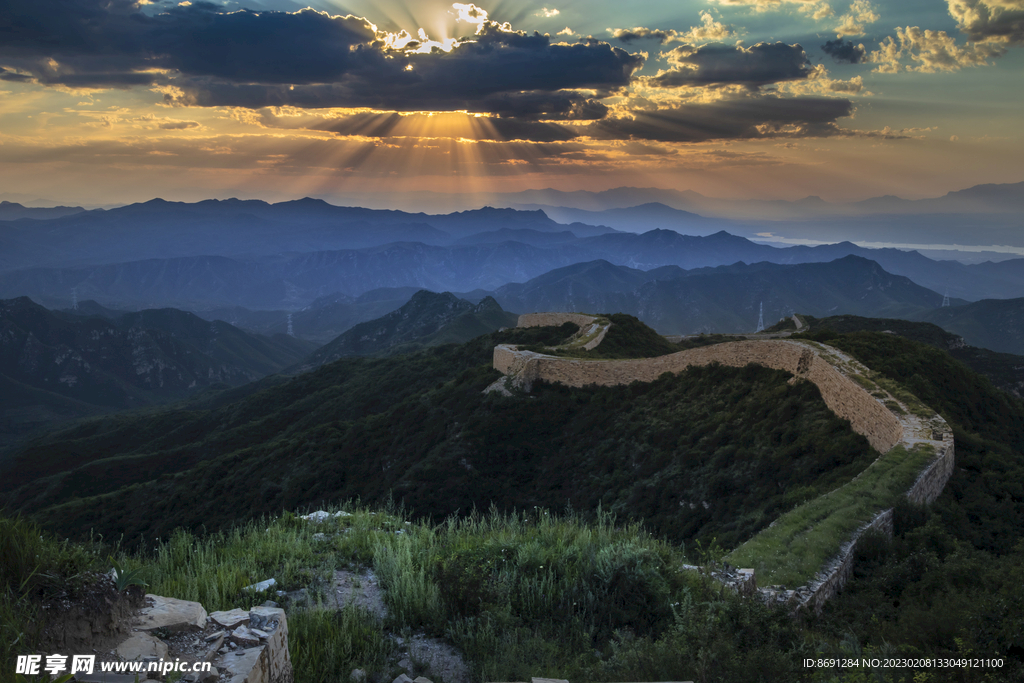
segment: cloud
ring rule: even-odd
[[[701,25],[693,27],[687,32],[680,36],[681,40],[691,43],[696,43],[720,41],[730,37],[734,35],[726,26],[714,19],[710,12],[706,11],[700,12],[701,21]]]
[[[1024,45],[1024,0],[947,0],[950,14],[957,22],[959,30],[972,40],[1005,43],[1016,45]]]
[[[669,62],[674,68],[659,73],[647,80],[650,84],[662,87],[741,85],[752,89],[778,82],[805,79],[814,71],[801,45],[778,43],[760,43],[748,48],[740,46],[712,45],[697,47],[690,45],[681,46],[666,53]]]
[[[31,81],[32,77],[26,74],[19,73],[0,67],[0,80],[12,82],[24,82]]]
[[[863,44],[856,44],[841,38],[828,41],[821,47],[822,51],[831,56],[834,61],[838,63],[844,63],[855,64],[860,63],[866,60],[867,54],[866,50]]]
[[[14,80],[27,73],[41,84],[100,88],[145,85],[160,87],[168,104],[253,107],[293,105],[309,107],[372,107],[408,111],[417,109],[492,111],[494,106],[532,118],[549,112],[553,118],[592,118],[600,108],[594,101],[628,85],[645,59],[592,38],[572,45],[553,43],[547,35],[525,33],[489,19],[486,11],[470,3],[454,3],[460,21],[476,25],[473,38],[430,41],[421,29],[419,36],[383,33],[363,17],[333,15],[307,8],[294,12],[238,10],[231,13],[208,1],[175,6],[155,16],[140,14],[138,3],[127,0],[38,0],[0,25],[0,68]],[[578,88],[594,92],[586,96],[569,92]]]
[[[800,7],[801,12],[810,16],[815,20],[821,20],[835,15],[834,11],[830,5],[823,0],[810,4],[806,4]]]
[[[567,25],[562,31],[558,31],[556,35],[573,36],[577,34],[570,28]]]
[[[776,92],[802,96],[811,95],[832,95],[836,94],[847,95],[870,96],[874,94],[865,90],[862,76],[856,76],[848,80],[834,79],[830,78],[827,69],[821,64],[815,66],[812,73],[806,80],[783,83]]]
[[[874,71],[880,73],[898,73],[903,66],[906,70],[929,73],[956,71],[962,68],[987,65],[989,59],[1001,56],[1005,50],[1001,45],[989,43],[968,43],[962,46],[957,45],[955,38],[943,31],[923,30],[918,27],[897,28],[897,38],[888,36],[879,44],[879,50],[870,52],[867,61],[878,64]],[[912,62],[904,66],[905,59]]]
[[[749,6],[760,12],[774,11],[782,9],[790,5],[796,5],[800,7],[802,11],[806,11],[806,7],[816,7],[821,4],[821,0],[714,0],[719,4],[729,6]]]
[[[624,43],[629,43],[642,40],[655,40],[662,44],[665,44],[677,38],[679,34],[674,30],[651,29],[643,27],[635,27],[630,29],[617,29],[607,28],[607,32],[611,33],[612,37]]]
[[[854,0],[846,14],[839,17],[840,23],[835,29],[838,39],[846,35],[864,35],[866,24],[877,22],[880,18],[868,0]]]
[[[655,40],[662,44],[666,44],[670,42],[703,43],[723,40],[734,35],[725,25],[715,20],[712,14],[707,11],[700,11],[701,25],[692,27],[688,32],[681,32],[671,29],[653,29],[642,27],[635,27],[631,29],[606,29],[615,38],[626,44],[641,40]]]
[[[164,130],[184,130],[201,128],[201,124],[195,121],[187,120],[168,120],[157,123],[158,128]]]
[[[707,104],[686,104],[660,111],[638,111],[626,116],[605,119],[588,126],[588,132],[595,137],[618,138],[666,142],[702,142],[714,140],[735,140],[779,138],[826,137],[848,134],[838,126],[836,120],[853,115],[853,105],[849,100],[837,98],[803,97],[785,98],[769,95],[741,97]]]
[[[383,113],[361,113],[341,116],[303,117],[296,121],[277,116],[268,110],[260,110],[260,124],[270,128],[301,129],[330,132],[339,136],[389,139],[398,138],[440,138],[496,142],[518,140],[537,142],[562,142],[579,137],[580,133],[573,128],[554,123],[490,117],[476,117],[459,114],[438,115]]]
[[[560,11],[557,9],[553,9],[543,8],[533,16],[538,16],[548,18],[552,18],[559,15]]]

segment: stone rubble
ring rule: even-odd
[[[132,624],[134,632],[111,653],[121,661],[208,661],[212,663],[211,672],[185,674],[181,679],[186,683],[274,683],[293,683],[294,678],[287,641],[287,619],[283,609],[266,605],[255,607],[248,611],[236,609],[208,614],[200,603],[147,594],[145,606],[139,610]]]

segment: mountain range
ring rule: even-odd
[[[311,354],[296,370],[307,371],[342,358],[410,351],[446,343],[462,343],[505,327],[516,327],[519,315],[505,312],[492,297],[487,297],[475,304],[457,297],[449,292],[437,293],[421,290],[412,296],[409,301],[398,309],[378,319],[358,324]]]
[[[0,383],[4,384],[0,404],[0,436],[3,440],[53,422],[119,409],[141,407],[180,399],[207,388],[243,385],[295,363],[313,350],[316,345],[279,334],[273,338],[249,334],[221,321],[207,322],[192,314],[171,309],[127,313],[112,319],[96,315],[81,316],[51,311],[25,297],[0,301]]]
[[[600,261],[577,264],[549,272],[523,284],[509,284],[495,290],[494,296],[504,309],[526,312],[539,311],[619,311],[632,314],[663,334],[726,333],[747,333],[755,331],[759,316],[770,323],[798,312],[822,317],[839,312],[856,315],[900,317],[941,306],[942,296],[903,277],[888,273],[875,262],[853,255],[830,262],[789,265],[759,263],[686,270],[671,265],[644,271]]]
[[[664,230],[653,230],[643,234],[612,233],[539,247],[518,241],[440,246],[405,242],[367,248],[260,256],[249,259],[208,256],[161,258],[93,266],[57,268],[36,267],[0,272],[0,297],[30,296],[51,307],[66,307],[73,297],[96,300],[105,306],[126,309],[172,307],[196,311],[231,308],[301,310],[323,296],[341,295],[356,298],[373,289],[402,287],[438,291],[491,291],[510,283],[522,283],[557,268],[598,259],[644,271],[669,265],[687,269],[763,261],[786,264],[831,261],[851,254],[874,260],[891,273],[908,277],[918,284],[966,300],[1020,297],[1024,292],[1024,259],[972,265],[929,259],[917,253],[891,249],[866,249],[849,243],[775,248],[721,231],[701,238]]]

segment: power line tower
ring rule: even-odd
[[[762,332],[765,328],[763,318],[763,302],[761,302],[759,310],[759,317],[757,326],[756,333]]]
[[[292,317],[292,313],[289,312],[287,315],[287,334],[290,336],[294,336],[293,329]]]
[[[947,286],[941,306],[942,307],[949,307],[950,303],[948,293],[948,286]]]
[[[72,310],[78,310],[77,288],[73,288],[72,291],[72,307],[71,305]]]

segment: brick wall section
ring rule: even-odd
[[[900,420],[881,403],[855,382],[846,377],[827,361],[819,357],[816,348],[794,341],[780,340],[730,342],[692,349],[655,358],[611,361],[567,359],[521,351],[510,345],[498,345],[494,352],[494,367],[504,374],[518,377],[516,382],[526,390],[538,379],[579,387],[595,384],[603,386],[653,381],[666,372],[678,373],[693,365],[705,365],[715,362],[731,366],[742,367],[752,363],[785,370],[814,382],[818,387],[827,406],[837,415],[850,421],[853,430],[865,436],[877,451],[886,452],[903,438],[903,429]]]
[[[809,595],[798,601],[797,609],[812,609],[818,614],[826,602],[839,592],[852,575],[856,547],[864,533],[870,530],[877,530],[891,538],[893,533],[893,509],[889,508],[877,514],[870,523],[858,530],[851,540],[842,546],[841,552],[828,569],[820,574],[808,584]]]
[[[917,504],[924,504],[933,502],[941,493],[952,474],[955,465],[954,446],[954,436],[948,432],[943,435],[942,446],[937,452],[937,456],[921,474],[907,493],[907,499]]]

